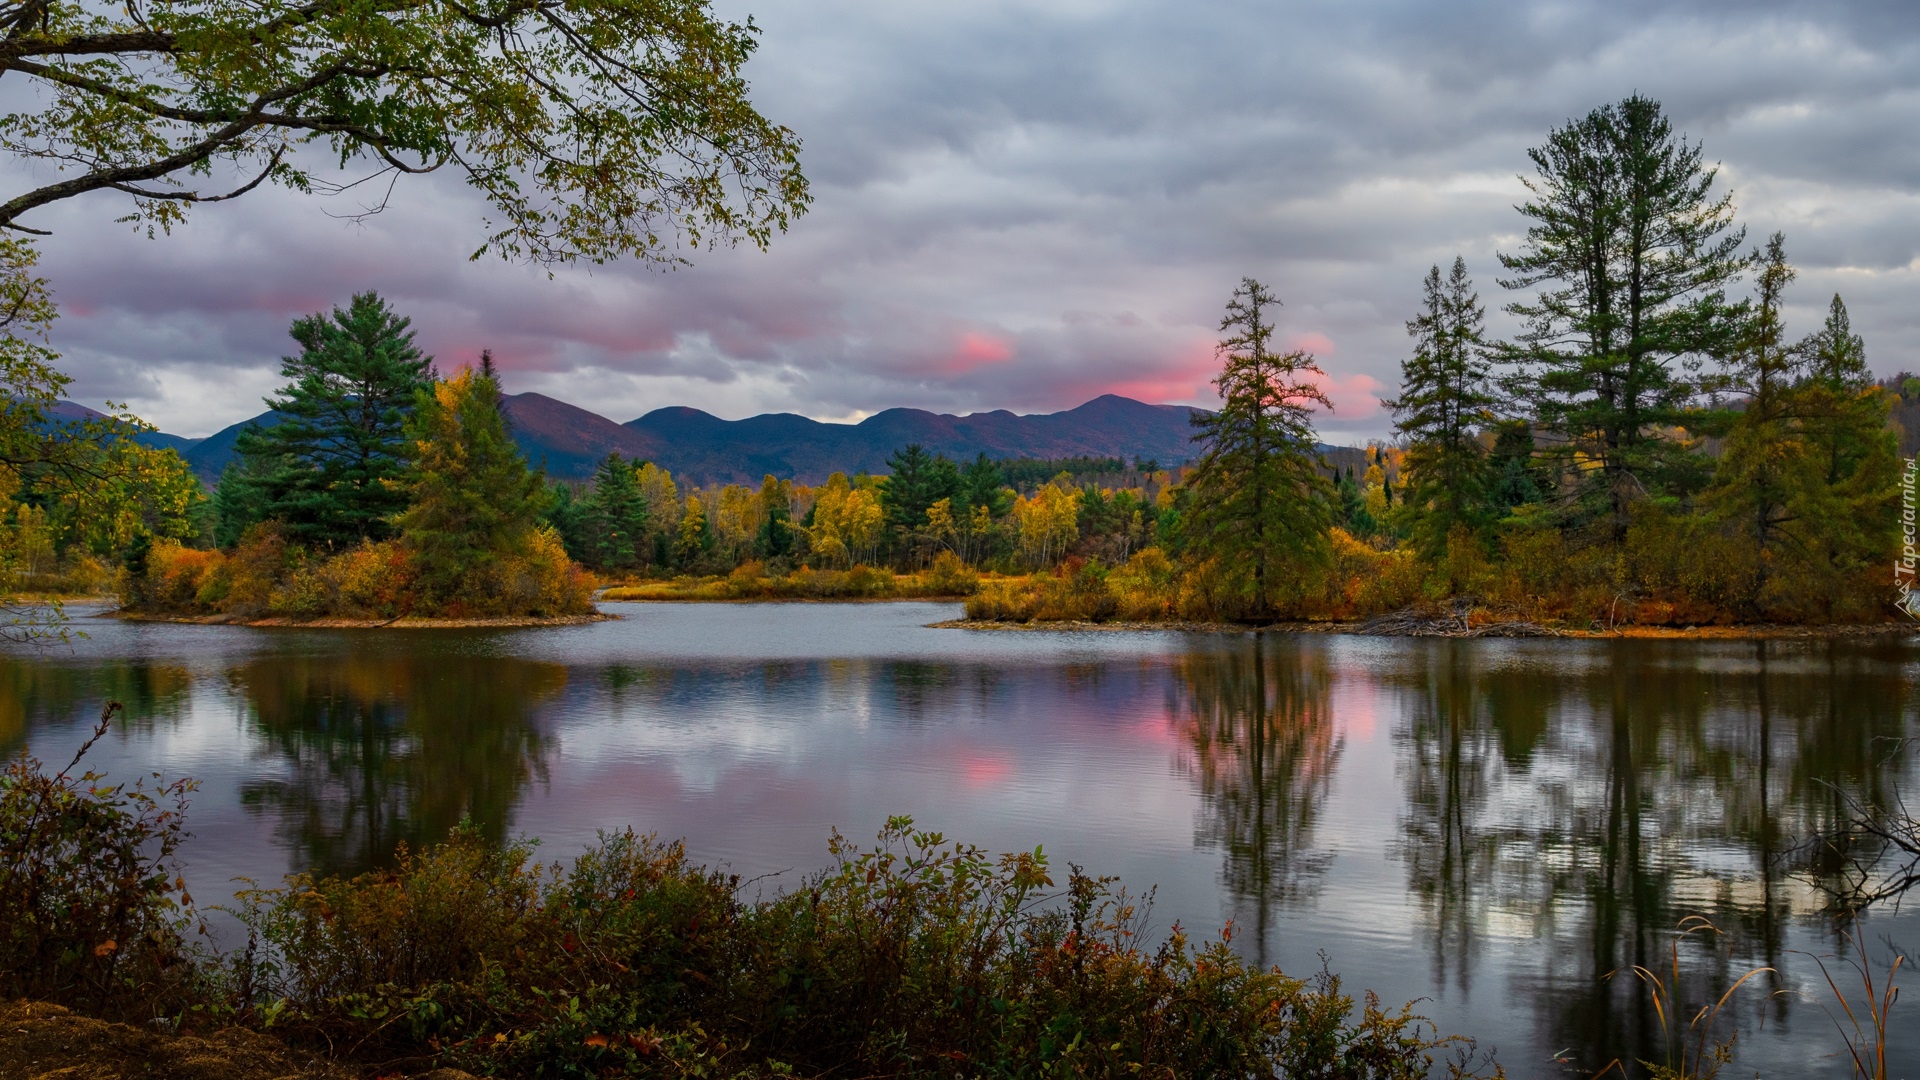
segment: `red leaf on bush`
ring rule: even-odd
[[[93,950],[93,955],[97,957],[106,957],[118,948],[117,942],[113,940],[107,940],[96,946]]]

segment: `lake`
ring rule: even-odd
[[[204,905],[243,875],[268,882],[293,869],[354,872],[386,861],[398,842],[431,842],[467,815],[490,837],[538,836],[545,857],[566,857],[606,828],[684,837],[693,856],[779,889],[824,866],[830,830],[866,839],[893,813],[995,851],[1033,850],[1157,891],[1153,921],[1210,936],[1231,920],[1236,949],[1298,975],[1313,972],[1323,951],[1350,991],[1374,988],[1391,1004],[1414,998],[1445,1029],[1478,1036],[1515,1076],[1588,1075],[1614,1058],[1654,1054],[1657,1025],[1648,997],[1614,969],[1663,963],[1676,923],[1700,913],[1724,930],[1724,948],[1682,950],[1685,992],[1702,1003],[1752,967],[1771,966],[1729,1005],[1739,1029],[1737,1074],[1850,1076],[1814,958],[1847,951],[1799,845],[1841,813],[1833,782],[1883,799],[1914,790],[1918,644],[1912,638],[1747,642],[1376,639],[1347,636],[969,632],[925,627],[958,614],[956,604],[604,605],[622,620],[569,628],[503,631],[332,631],[134,624],[77,615],[87,641],[0,652],[0,748],[64,762],[108,697],[125,702],[127,719],[89,761],[117,778],[156,771],[203,781],[190,813],[189,884]],[[1920,952],[1920,914],[1872,911],[1852,931],[1878,969],[1895,949]],[[1899,1007],[1893,1076],[1920,1074],[1920,1002]]]

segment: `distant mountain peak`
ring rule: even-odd
[[[609,453],[656,462],[684,481],[756,484],[766,474],[818,484],[834,471],[882,473],[892,452],[912,442],[959,461],[984,453],[993,458],[1062,458],[1080,456],[1155,459],[1167,465],[1192,457],[1190,414],[1200,411],[1187,406],[1155,405],[1107,393],[1070,410],[1022,416],[1004,409],[959,416],[903,407],[884,410],[855,423],[828,423],[792,413],[771,413],[730,421],[690,406],[667,406],[623,424],[536,391],[504,398],[514,437],[532,464],[561,479],[585,479]],[[177,446],[202,479],[212,484],[234,455],[233,440],[245,425],[274,422],[275,414],[265,413],[198,441],[157,435],[154,442]]]

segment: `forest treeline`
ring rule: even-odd
[[[490,362],[443,377],[415,346],[407,322],[372,293],[295,323],[274,425],[250,429],[209,499],[169,452],[139,450],[113,431],[96,432],[72,461],[6,470],[4,553],[16,581],[72,586],[114,579],[129,607],[180,614],[323,616],[566,614],[584,611],[593,582],[640,586],[624,595],[698,597],[966,595],[978,619],[1199,620],[1357,619],[1410,608],[1453,619],[1593,625],[1864,621],[1891,617],[1899,527],[1900,423],[1920,406],[1920,378],[1875,379],[1838,294],[1818,326],[1797,333],[1782,316],[1796,276],[1782,235],[1751,244],[1700,145],[1675,132],[1658,103],[1637,95],[1567,123],[1532,151],[1520,246],[1500,255],[1499,282],[1520,332],[1498,339],[1464,260],[1430,269],[1410,321],[1392,441],[1358,453],[1319,444],[1313,420],[1330,406],[1315,357],[1273,349],[1275,295],[1251,278],[1234,291],[1221,324],[1220,410],[1195,417],[1196,463],[1172,469],[1114,458],[958,462],[910,445],[895,452],[885,476],[837,473],[816,486],[768,475],[759,486],[686,484],[655,464],[610,456],[584,484],[544,480],[514,448]],[[50,407],[57,376],[38,401],[16,395],[14,409]],[[30,279],[14,291],[45,305]]]

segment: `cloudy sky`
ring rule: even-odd
[[[1174,2],[1170,0],[715,0],[725,16],[754,16],[765,33],[749,72],[761,111],[800,133],[816,206],[771,248],[714,252],[671,274],[631,266],[559,272],[465,259],[481,237],[480,206],[449,176],[401,183],[387,212],[353,223],[351,202],[264,191],[198,212],[184,229],[152,241],[113,221],[126,207],[103,195],[44,210],[46,268],[65,311],[56,333],[81,402],[120,401],[176,434],[203,435],[257,413],[275,381],[288,321],[372,287],[409,315],[445,368],[492,347],[511,391],[538,390],[623,421],[663,405],[695,405],[730,419],[772,410],[849,420],[898,404],[947,411],[1057,411],[1109,391],[1152,401],[1208,403],[1218,313],[1236,281],[1252,274],[1280,292],[1283,338],[1318,353],[1331,377],[1336,410],[1320,427],[1343,441],[1387,432],[1375,395],[1391,392],[1423,271],[1459,252],[1497,310],[1496,252],[1516,246],[1524,154],[1554,124],[1635,91],[1653,95],[1718,162],[1754,239],[1782,229],[1803,276],[1790,298],[1793,330],[1811,330],[1833,291],[1844,293],[1879,373],[1920,365],[1920,5],[1908,0],[1806,3],[1728,2]]]

